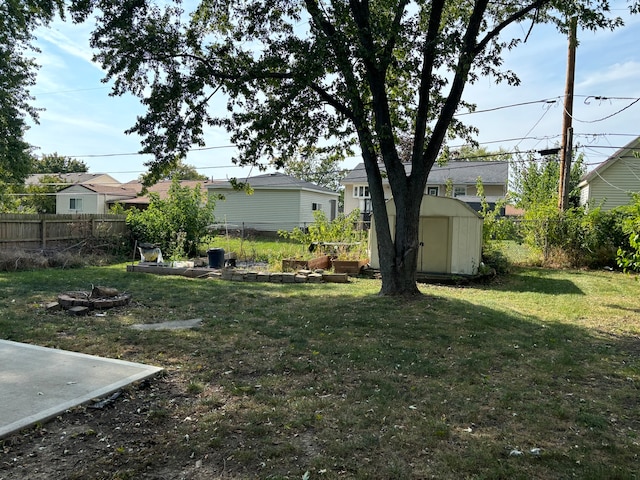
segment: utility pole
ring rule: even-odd
[[[567,67],[566,85],[564,103],[564,109],[562,131],[562,143],[560,153],[560,162],[559,195],[558,206],[560,211],[565,211],[568,207],[568,203],[569,193],[568,188],[570,176],[573,133],[572,123],[575,68],[577,37],[577,17],[570,18],[569,45]]]

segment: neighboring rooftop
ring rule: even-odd
[[[30,175],[25,181],[26,185],[40,184],[41,179],[54,176],[60,179],[62,183],[76,184],[93,183],[97,183],[114,185],[118,185],[121,183],[107,173],[96,173],[81,172],[77,173],[39,173]]]
[[[504,161],[452,161],[443,166],[434,165],[428,177],[427,184],[446,184],[447,179],[451,178],[455,183],[466,184],[475,184],[479,176],[485,185],[498,184],[502,185],[507,181],[508,175],[508,162]],[[359,163],[343,180],[342,183],[361,183],[367,181],[365,168],[363,163]],[[411,163],[403,164],[408,175],[411,171]],[[385,171],[384,165],[380,164],[381,171]]]
[[[254,189],[262,189],[266,188],[271,189],[275,188],[290,189],[303,189],[333,193],[338,193],[328,188],[289,176],[279,172],[275,172],[244,178],[238,178],[238,181],[248,183]],[[233,187],[228,180],[213,180],[206,185],[210,188],[220,188],[229,189]]]

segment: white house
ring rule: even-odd
[[[631,200],[631,193],[640,193],[640,143],[640,136],[617,151],[604,162],[583,176],[578,186],[580,190],[580,204],[594,208],[599,207],[606,211],[610,210],[616,207],[629,204]]]
[[[75,184],[61,190],[56,193],[56,214],[104,214],[109,213],[110,206],[117,202],[125,202],[126,200],[135,198],[139,190],[126,185],[118,184],[114,185],[102,184]]]
[[[99,214],[108,213],[113,204],[120,203],[125,208],[132,208],[144,209],[149,205],[150,199],[149,195],[140,196],[143,186],[139,181],[132,181],[127,183],[103,184],[86,183],[73,185],[60,190],[56,195],[56,213],[60,214],[75,213]],[[162,181],[148,187],[147,191],[156,193],[162,199],[166,198],[172,183],[171,181]],[[207,195],[206,185],[208,181],[180,181],[180,185],[192,188],[200,185],[203,195]]]
[[[434,165],[428,177],[425,194],[440,197],[449,196],[461,200],[478,212],[481,207],[481,201],[477,191],[477,181],[479,177],[482,181],[485,198],[490,205],[494,205],[498,200],[503,198],[507,195],[508,173],[508,161],[492,161],[488,162],[474,161],[451,161],[443,166]],[[360,209],[366,221],[371,212],[371,203],[367,178],[364,164],[360,163],[341,182],[345,188],[344,201],[344,212],[348,214],[355,209]],[[386,200],[391,198],[391,189],[387,179],[383,179],[383,185]],[[411,164],[405,164],[405,171],[410,174]],[[381,164],[380,169],[384,172],[385,168]]]
[[[223,199],[217,199],[214,213],[217,223],[269,232],[275,232],[281,230],[291,231],[294,227],[303,227],[314,222],[314,211],[322,210],[331,221],[336,217],[339,194],[327,188],[280,173],[271,173],[250,177],[242,180],[250,185],[252,193],[235,189],[228,180],[214,180],[206,185],[209,195],[221,195]]]

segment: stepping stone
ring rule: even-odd
[[[197,318],[195,319],[180,321],[170,321],[158,323],[148,324],[133,324],[130,328],[137,330],[171,330],[188,329],[200,327],[202,324],[202,318]]]

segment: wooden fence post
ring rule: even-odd
[[[46,220],[43,218],[41,222],[41,248],[44,249],[46,248]]]

